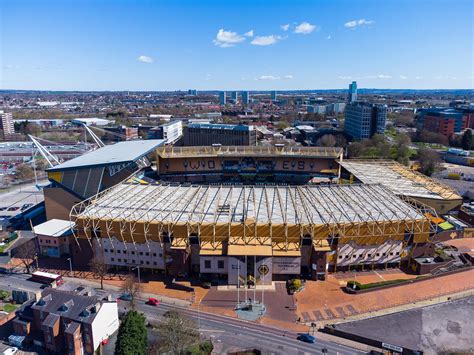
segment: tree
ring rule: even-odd
[[[16,175],[17,179],[22,180],[28,180],[33,178],[34,177],[34,173],[32,168],[29,165],[25,164],[21,164],[16,167]]]
[[[14,253],[14,257],[18,258],[26,269],[26,270],[29,275],[30,271],[31,265],[33,262],[37,257],[37,250],[35,245],[34,240],[29,240],[17,247]]]
[[[421,148],[418,152],[418,158],[420,165],[420,172],[430,177],[434,172],[438,170],[440,165],[440,158],[438,154],[435,150],[428,148]]]
[[[146,319],[144,315],[134,310],[130,310],[122,321],[119,328],[115,349],[115,355],[127,355],[131,354],[138,355],[143,355],[147,354],[147,338]]]
[[[177,312],[170,312],[166,318],[157,326],[161,341],[158,353],[160,354],[170,352],[176,354],[180,354],[184,352],[186,348],[194,344],[199,341],[199,334],[195,322],[191,319],[184,316]]]
[[[316,144],[317,146],[328,147],[334,147],[336,144],[336,140],[334,136],[329,134],[326,134],[317,140]]]
[[[100,279],[101,287],[102,290],[103,288],[103,281],[105,277],[107,274],[108,268],[103,259],[96,256],[94,256],[94,258],[90,261],[89,265],[90,269],[94,274],[94,275]]]
[[[472,131],[471,129],[467,129],[462,136],[461,145],[464,150],[470,150],[473,145],[473,136]]]
[[[129,274],[123,283],[121,288],[121,292],[130,295],[131,299],[130,304],[133,309],[135,305],[135,298],[139,295],[141,288],[140,284],[137,281],[137,280],[133,274]]]

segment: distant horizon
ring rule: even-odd
[[[179,92],[186,93],[190,90],[197,90],[198,93],[203,92],[209,93],[230,92],[241,92],[245,91],[258,93],[263,92],[273,92],[271,91],[283,92],[344,92],[348,90],[347,88],[334,88],[332,89],[207,89],[203,90],[193,89],[159,90],[59,90],[25,89],[0,89],[0,92],[40,92],[63,93],[128,93],[126,92],[135,93],[168,93]],[[405,88],[362,88],[358,87],[358,92],[373,91],[438,91],[450,92],[457,91],[470,91],[474,95],[474,89],[470,88],[459,88],[445,89],[441,88],[427,89]]]
[[[317,0],[243,0],[236,2],[209,0],[192,1],[106,0],[4,0],[0,2],[1,22],[0,89],[7,88],[11,90],[104,92],[129,91],[176,91],[183,87],[205,91],[220,87],[226,90],[292,90],[338,90],[333,88],[345,87],[355,79],[361,87],[387,89],[474,89],[472,14],[474,7],[472,0],[385,0]]]

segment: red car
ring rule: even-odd
[[[153,298],[149,298],[147,302],[146,300],[146,304],[150,305],[155,306],[159,305],[160,301],[156,300],[158,299]]]

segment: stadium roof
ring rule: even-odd
[[[274,146],[218,146],[214,147],[210,146],[201,146],[197,147],[167,147],[159,148],[157,152],[161,158],[174,158],[197,157],[237,156],[271,157],[273,158],[281,156],[314,158],[319,157],[327,157],[336,159],[341,157],[343,152],[343,148],[329,147],[311,147],[289,146],[284,147]]]
[[[380,183],[397,195],[433,199],[448,199],[453,200],[462,198],[451,188],[431,179],[424,175],[410,169],[405,166],[394,161],[378,160],[343,160],[340,165],[362,182],[369,184]]]
[[[401,199],[382,186],[359,184],[352,185],[304,186],[263,186],[256,185],[248,186],[234,185],[183,186],[122,183],[90,200],[90,204],[76,216],[76,218],[166,223],[173,224],[191,223],[204,224],[242,224],[251,223],[267,225],[322,225],[367,222],[388,222],[404,220],[425,220],[425,216],[411,204]]]
[[[246,131],[252,131],[254,130],[254,126],[250,125],[241,125],[223,124],[201,123],[190,123],[189,125],[188,123],[188,128],[201,128],[205,129],[222,130],[227,130]]]
[[[58,237],[72,234],[72,228],[75,226],[69,220],[52,219],[33,227],[34,233],[45,236]]]
[[[133,140],[129,141],[119,142],[115,144],[106,146],[80,156],[48,169],[48,171],[57,171],[76,168],[95,166],[101,166],[111,164],[115,164],[135,161],[140,158],[148,154],[163,144],[164,144],[165,140]]]

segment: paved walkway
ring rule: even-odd
[[[331,274],[326,282],[307,282],[305,290],[296,296],[298,309],[297,313],[301,317],[301,321],[306,323],[315,322],[322,323],[354,316],[365,313],[374,312],[432,299],[446,295],[474,289],[474,270],[469,270],[455,274],[448,275],[407,285],[401,286],[355,295],[348,294],[343,291],[343,282]],[[363,277],[356,276],[358,280]]]

